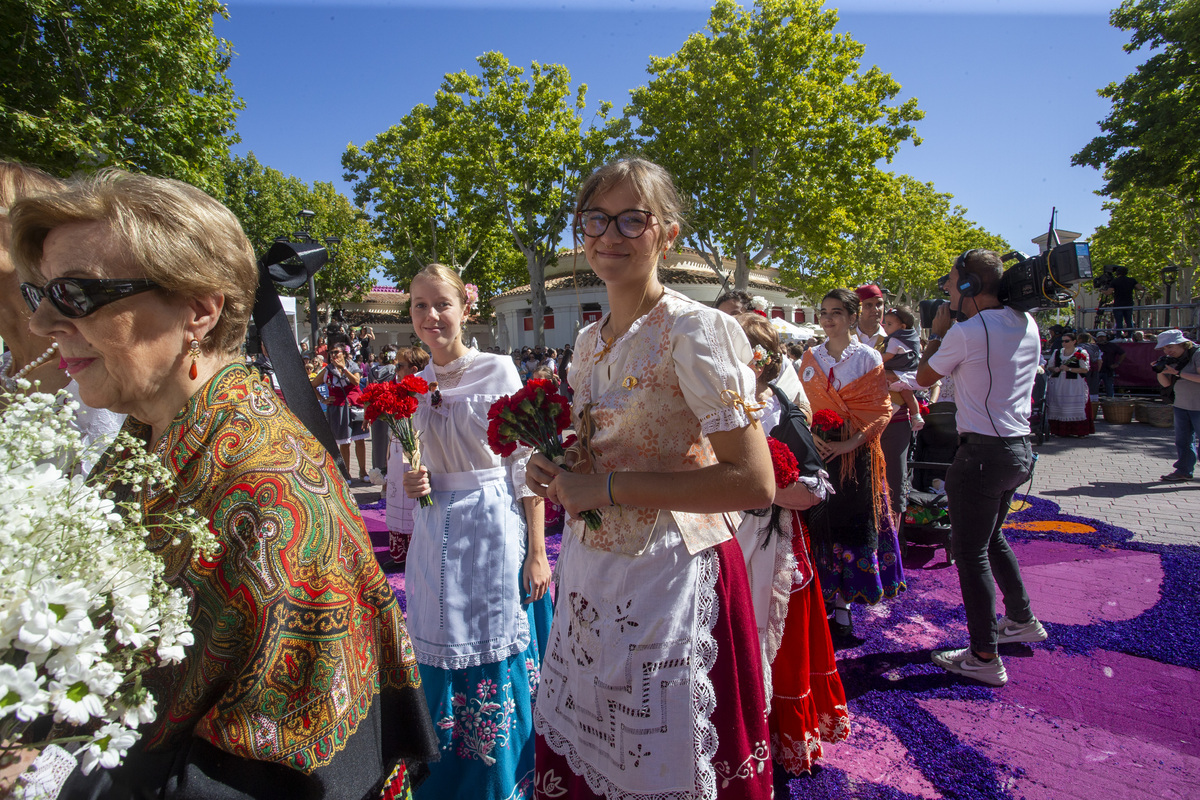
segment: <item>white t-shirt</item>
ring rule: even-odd
[[[941,346],[928,362],[929,367],[940,374],[952,376],[955,383],[956,421],[959,432],[1006,437],[1028,435],[1032,388],[1040,353],[1040,345],[1036,323],[1030,315],[1007,308],[985,310],[964,322],[953,325],[944,338]]]

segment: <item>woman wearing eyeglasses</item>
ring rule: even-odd
[[[32,311],[31,330],[57,341],[63,363],[88,404],[130,415],[125,425],[176,478],[166,489],[113,487],[141,504],[147,517],[188,507],[207,521],[221,548],[213,559],[195,559],[187,538],[167,542],[158,550],[173,581],[190,597],[194,644],[181,664],[150,673],[147,682],[157,701],[158,720],[146,728],[121,768],[73,774],[60,797],[376,798],[386,784],[406,797],[410,769],[437,758],[434,734],[401,611],[374,558],[360,515],[331,457],[239,356],[259,278],[254,255],[237,219],[216,201],[187,184],[112,170],[58,194],[21,200],[12,207],[13,255]]]
[[[571,515],[556,569],[557,609],[542,670],[536,708],[538,797],[607,798],[769,798],[772,790],[762,666],[744,559],[724,513],[770,505],[775,482],[765,437],[756,426],[755,379],[747,367],[753,352],[735,319],[664,287],[656,267],[679,233],[682,209],[673,182],[660,166],[635,158],[604,165],[583,183],[578,195],[575,225],[590,266],[604,282],[611,312],[579,333],[569,377],[574,393],[572,422],[584,443],[567,456],[566,470],[535,454],[526,475],[531,489],[564,506]],[[578,517],[589,508],[602,511],[602,527],[591,531]]]
[[[1047,414],[1051,435],[1081,438],[1096,431],[1091,413],[1088,377],[1090,369],[1090,359],[1086,349],[1081,346],[1075,333],[1069,331],[1062,334],[1061,348],[1054,351],[1049,360],[1046,370],[1048,376],[1047,389]]]

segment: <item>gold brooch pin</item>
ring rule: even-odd
[[[633,376],[626,376],[622,383],[623,387],[628,390],[633,388],[637,386],[638,382],[637,378]]]

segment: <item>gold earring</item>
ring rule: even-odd
[[[194,337],[189,344],[189,354],[191,358],[191,364],[189,372],[189,376],[193,381],[198,377],[198,370],[197,361],[200,354],[200,342]]]

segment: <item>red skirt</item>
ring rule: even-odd
[[[772,667],[773,694],[770,727],[774,759],[789,773],[796,775],[808,773],[822,754],[821,742],[836,743],[846,740],[850,732],[850,721],[844,689],[837,670],[834,651],[826,617],[819,578],[815,573],[807,586],[791,593],[781,642]],[[800,514],[793,512],[793,546],[798,563],[811,562],[807,532]]]
[[[1095,426],[1091,402],[1089,399],[1085,406],[1086,419],[1075,421],[1062,421],[1053,419],[1049,419],[1049,431],[1051,435],[1060,436],[1076,436],[1080,437],[1095,433]]]
[[[716,694],[716,704],[711,720],[717,731],[718,746],[712,762],[717,769],[716,796],[719,800],[769,800],[773,797],[772,776],[766,744],[769,739],[759,643],[744,558],[735,538],[714,547],[718,557],[718,573],[715,587],[718,603],[718,616],[712,632],[717,648],[717,658],[709,675]],[[584,800],[605,800],[589,788],[585,779],[572,770],[567,759],[552,750],[538,733],[535,742],[535,799],[580,798]]]

